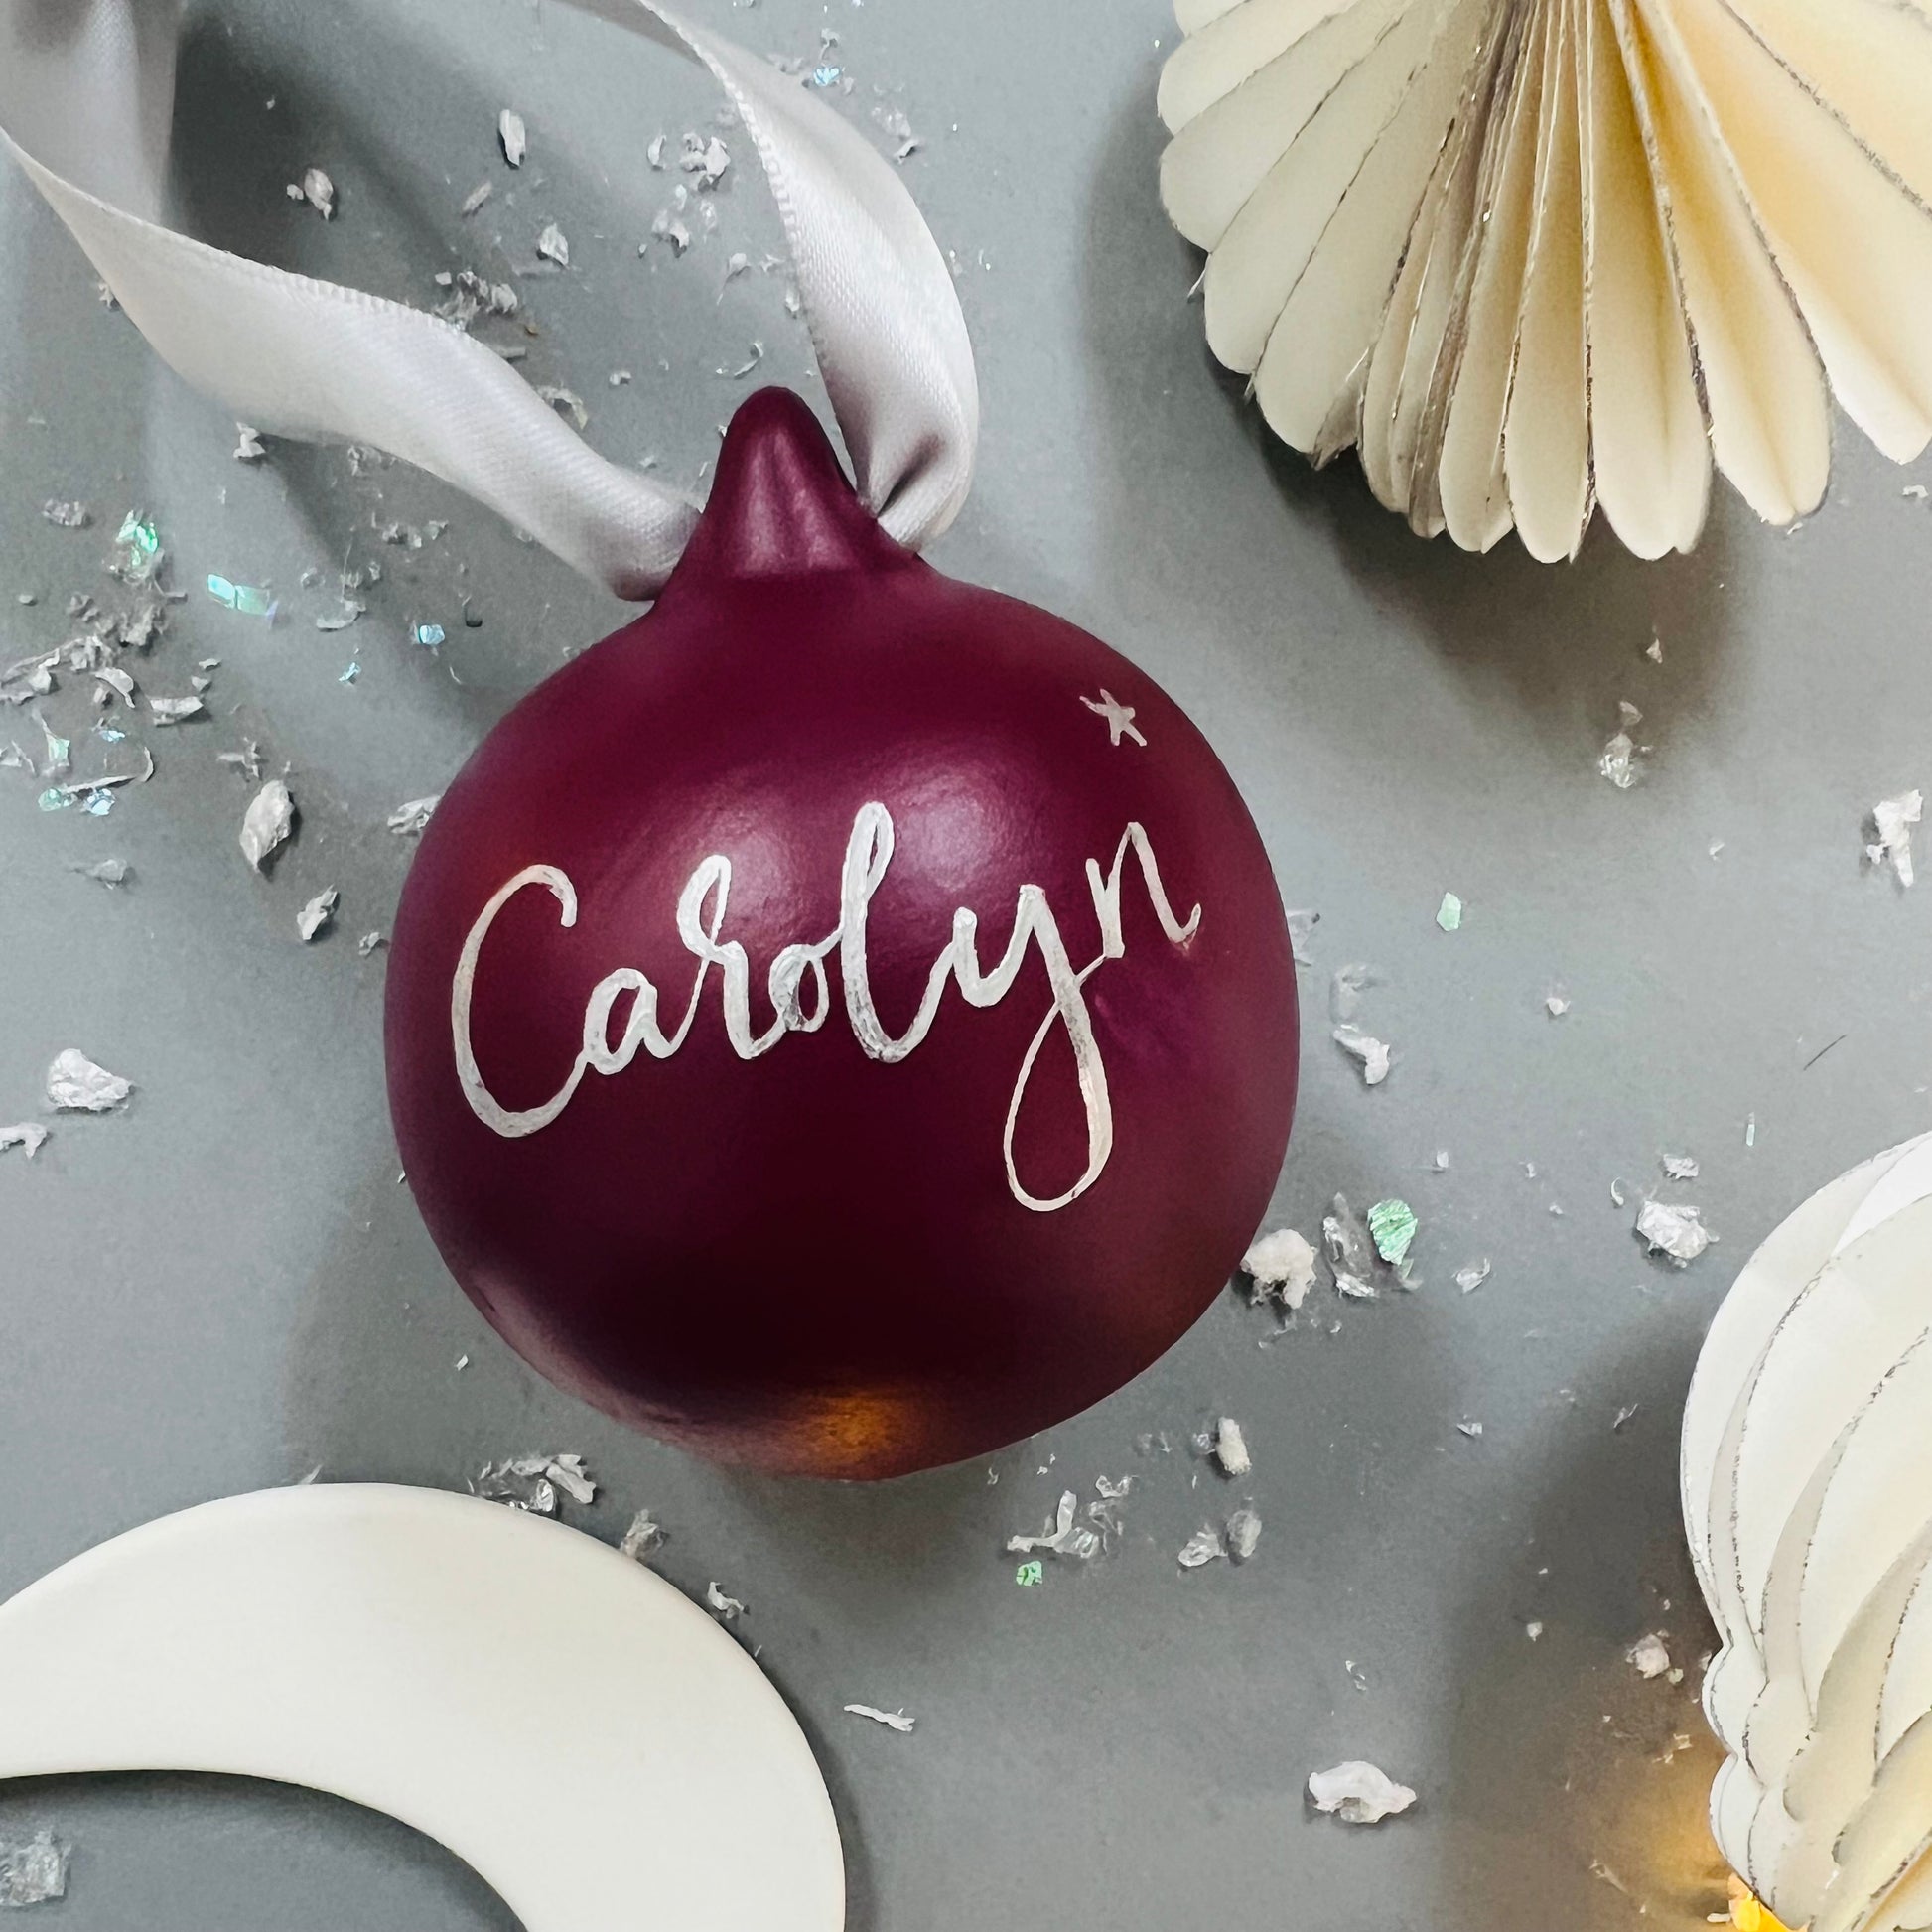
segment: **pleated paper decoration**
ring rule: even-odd
[[[1721,1849],[1742,1878],[1783,1924],[1819,1932],[1898,1932],[1932,1925],[1932,1135],[1844,1174],[1799,1207],[1752,1257],[1722,1306],[1704,1347],[1688,1399],[1682,1445],[1683,1512],[1701,1583],[1725,1644],[1705,1683],[1706,1714],[1730,1755],[1713,1788],[1712,1821]]]
[[[1486,551],[1513,526],[1538,559],[1575,555],[1597,501],[1629,549],[1647,558],[1693,545],[1707,513],[1713,460],[1767,521],[1786,524],[1821,502],[1830,462],[1830,393],[1887,456],[1910,461],[1932,436],[1932,0],[1177,0],[1184,40],[1161,74],[1164,202],[1180,232],[1208,252],[1204,289],[1208,343],[1223,364],[1247,375],[1269,424],[1318,465],[1355,445],[1374,493],[1421,532]]]

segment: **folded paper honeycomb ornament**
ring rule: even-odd
[[[1246,374],[1269,425],[1318,466],[1354,446],[1375,496],[1421,532],[1486,551],[1513,527],[1539,560],[1574,556],[1598,502],[1622,542],[1644,558],[1692,547],[1707,517],[1713,462],[1767,521],[1786,525],[1821,502],[1830,471],[1830,396],[1891,458],[1911,461],[1932,436],[1932,0],[1176,0],[1184,40],[1162,72],[1163,199],[1179,232],[1209,252],[1203,283],[1208,344],[1225,366]]]
[[[1894,1149],[1836,1179],[1796,1209],[1750,1259],[1715,1318],[1688,1395],[1682,1446],[1683,1510],[1693,1557],[1724,1646],[1705,1680],[1705,1712],[1729,1754],[1712,1792],[1712,1826],[1725,1858],[1777,1922],[1815,1932],[1903,1932],[1932,1924],[1932,1135]]]

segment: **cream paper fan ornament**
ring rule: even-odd
[[[1223,364],[1247,375],[1268,423],[1318,465],[1355,445],[1375,495],[1422,532],[1485,551],[1513,526],[1538,559],[1574,556],[1598,500],[1623,543],[1645,558],[1692,547],[1705,521],[1714,460],[1763,518],[1787,524],[1822,500],[1830,463],[1829,393],[1889,457],[1910,461],[1932,435],[1932,0],[1176,0],[1184,40],[1161,73],[1163,199],[1179,232],[1209,252],[1203,280],[1208,344]]]
[[[1779,1920],[1817,1932],[1899,1932],[1932,1925],[1932,1136],[1924,1136],[1838,1178],[1798,1208],[1750,1259],[1721,1308],[1700,1356],[1685,1412],[1681,1470],[1685,1525],[1705,1595],[1725,1642],[1704,1686],[1706,1716],[1730,1754],[1712,1791],[1712,1826],[1726,1860]]]

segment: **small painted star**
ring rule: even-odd
[[[1098,700],[1082,696],[1081,702],[1090,711],[1106,720],[1110,735],[1110,744],[1117,747],[1125,737],[1144,748],[1148,742],[1134,723],[1135,709],[1120,702],[1103,686]]]

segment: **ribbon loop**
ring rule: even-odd
[[[696,524],[697,507],[676,490],[598,456],[497,356],[440,318],[374,296],[244,259],[176,232],[159,221],[173,96],[176,9],[150,0],[0,0],[0,139],[61,217],[151,345],[185,379],[253,425],[293,438],[376,445],[461,488],[625,599],[650,599],[662,587]],[[910,196],[888,162],[828,106],[735,44],[687,25],[652,0],[567,0],[617,27],[656,40],[704,64],[724,89],[754,142],[778,205],[812,341],[862,494],[897,541],[917,549],[950,525],[969,489],[978,434],[978,387],[963,316],[946,264]]]

